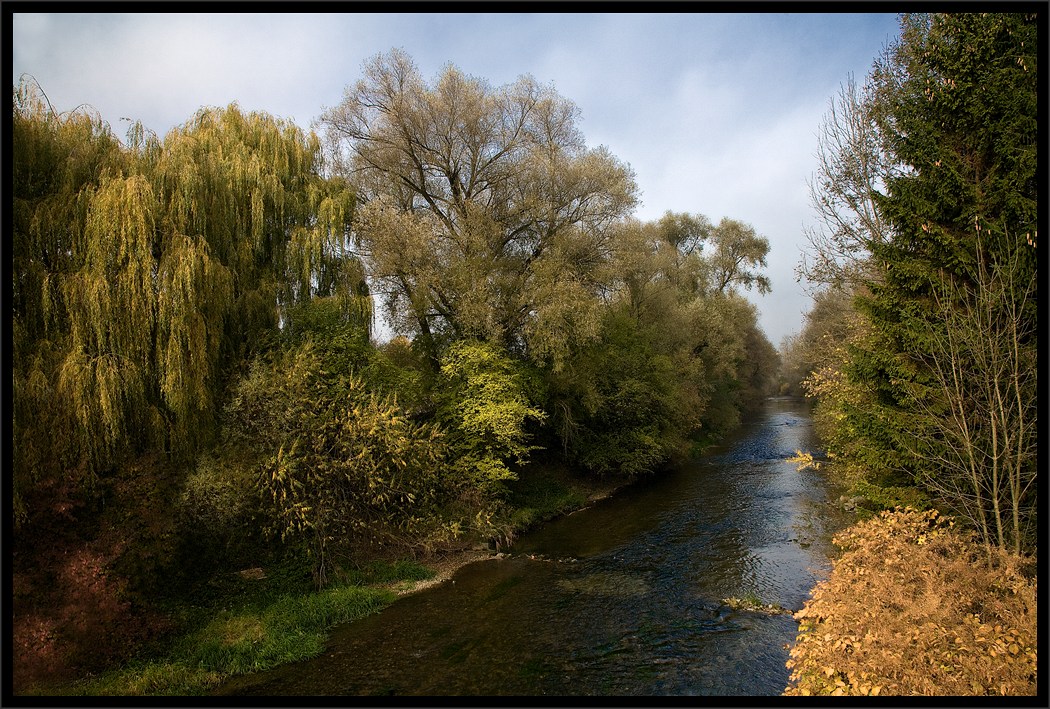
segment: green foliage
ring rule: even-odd
[[[587,500],[586,492],[573,485],[571,479],[553,474],[541,467],[537,469],[535,467],[527,469],[520,479],[509,484],[510,490],[507,500],[510,514],[506,525],[516,532],[527,530],[538,522],[549,520],[562,514],[582,508]]]
[[[23,81],[14,94],[13,311],[16,359],[14,376],[15,482],[17,522],[29,519],[28,492],[38,483],[80,488],[130,455],[164,451],[186,461],[214,440],[226,381],[242,358],[278,328],[278,310],[322,295],[338,298],[348,319],[370,324],[370,304],[359,261],[346,248],[353,201],[345,182],[323,178],[319,142],[290,123],[261,113],[244,114],[235,104],[223,109],[205,109],[161,140],[134,125],[127,146],[119,144],[103,121],[84,112],[55,114],[38,88]]]
[[[368,392],[359,376],[334,375],[326,370],[311,341],[284,353],[272,363],[255,362],[249,376],[241,382],[227,411],[232,441],[241,441],[260,453],[260,461],[255,469],[255,485],[269,511],[269,530],[280,539],[304,539],[314,554],[318,579],[322,583],[332,563],[330,547],[357,539],[381,541],[399,533],[417,531],[430,520],[431,509],[444,484],[438,472],[446,454],[442,435],[434,426],[412,423],[396,403]]]
[[[666,435],[673,429],[677,414],[673,365],[670,358],[655,352],[638,322],[626,314],[608,313],[600,339],[586,348],[574,362],[572,368],[554,380],[555,394],[562,402],[558,409],[564,446],[570,458],[598,475],[621,474],[630,476],[653,471],[668,455]]]
[[[778,366],[776,353],[756,325],[756,310],[735,292],[737,287],[764,283],[764,277],[745,269],[763,263],[768,244],[748,226],[726,219],[715,228],[701,215],[669,213],[655,223],[626,222],[612,232],[611,254],[604,271],[613,298],[600,312],[601,330],[590,341],[578,343],[569,356],[552,366],[549,375],[554,430],[567,456],[594,473],[634,475],[651,472],[668,459],[688,455],[696,435],[715,438],[738,424],[741,413],[755,408],[771,391]],[[714,248],[710,257],[702,254],[707,239]]]
[[[986,542],[1010,546],[1016,551],[1034,546],[1037,436],[1036,375],[1038,195],[1037,150],[1037,15],[1008,13],[904,14],[899,38],[876,63],[862,93],[851,85],[843,95],[844,116],[823,135],[823,219],[834,230],[812,243],[822,248],[811,270],[850,287],[826,291],[816,301],[801,342],[808,393],[819,398],[815,419],[824,441],[849,475],[885,489],[918,484],[940,505],[972,524]],[[868,173],[848,171],[861,164]]]
[[[361,371],[363,376],[376,391],[386,394],[397,396],[399,402],[407,411],[418,413],[432,409],[432,404],[429,395],[436,379],[425,357],[402,335],[373,349],[368,363]]]
[[[537,381],[524,366],[513,361],[494,344],[475,341],[461,341],[453,344],[442,358],[441,369],[443,387],[440,397],[438,418],[448,431],[454,474],[464,483],[486,495],[498,495],[504,491],[503,482],[516,477],[509,464],[523,465],[536,446],[529,444],[530,435],[527,429],[531,422],[542,422],[547,414],[530,403],[538,398]]]
[[[180,542],[183,548],[183,560],[192,560],[194,577],[199,578],[215,568],[225,568],[238,557],[238,553],[252,537],[252,518],[258,510],[258,504],[252,492],[251,466],[229,452],[225,455],[210,454],[199,457],[194,468],[185,479],[175,509],[177,517]]]
[[[348,310],[345,301],[338,296],[326,296],[297,304],[287,309],[287,318],[281,333],[281,338],[286,347],[292,348],[308,343],[310,347],[322,361],[325,377],[349,376],[353,372],[358,372],[368,367],[376,352],[369,338],[370,325],[359,318],[357,313]]]
[[[768,277],[753,271],[747,270],[748,267],[765,266],[770,243],[766,238],[758,236],[753,227],[733,219],[723,218],[711,234],[711,240],[715,248],[709,260],[710,285],[714,292],[725,293],[730,286],[738,285],[749,291],[754,285],[760,293],[766,294],[772,290]]]
[[[901,39],[877,65],[873,78],[883,110],[879,123],[891,152],[902,166],[889,180],[875,202],[893,228],[892,238],[872,248],[880,272],[858,304],[872,326],[872,339],[852,353],[848,373],[873,395],[867,404],[848,413],[871,458],[923,482],[981,527],[985,518],[1000,517],[999,503],[1018,506],[1010,535],[999,524],[998,543],[1020,543],[1020,511],[1030,488],[1020,480],[1034,479],[1034,419],[1035,381],[1024,376],[1027,353],[1034,357],[1036,304],[1028,295],[1037,276],[1036,260],[1038,176],[1035,169],[1037,72],[1035,54],[1038,40],[1035,17],[1017,14],[939,14],[904,17]],[[1018,487],[1008,492],[994,482],[1001,470],[1017,470]],[[943,419],[965,420],[961,436],[943,428]],[[967,489],[948,479],[956,469],[974,481]],[[1005,387],[1022,406],[1002,406]],[[1001,437],[981,438],[975,430],[999,430]],[[985,500],[973,508],[964,500],[975,495]],[[993,424],[984,420],[991,415],[1001,419]]]
[[[765,394],[777,357],[737,289],[769,289],[761,273],[769,243],[745,223],[672,212],[649,224],[624,219],[638,199],[631,171],[604,148],[587,148],[572,103],[528,77],[497,90],[450,67],[428,86],[406,55],[396,51],[368,62],[365,77],[320,121],[332,140],[329,164],[317,137],[282,119],[237,108],[204,108],[161,139],[134,123],[122,145],[99,118],[82,111],[56,115],[39,90],[20,84],[14,100],[12,270],[14,509],[16,523],[47,532],[46,511],[101,510],[105,529],[134,539],[113,564],[137,588],[207,591],[210,571],[272,554],[310,552],[317,583],[322,583],[368,543],[418,548],[468,529],[488,537],[583,503],[582,487],[516,478],[542,444],[559,443],[566,458],[599,475],[638,475],[691,451],[691,438],[723,434]],[[130,681],[144,691],[178,691],[318,648],[319,634],[280,619],[309,616],[314,629],[339,613],[312,605],[262,616],[244,609],[208,626],[168,665],[148,664]],[[382,289],[394,327],[413,336],[373,346],[370,282]]]
[[[865,510],[870,514],[898,508],[910,508],[921,512],[931,508],[930,497],[919,488],[914,486],[880,486],[865,480],[860,480],[853,485],[852,492],[856,495],[864,497],[864,501],[859,504],[859,509]]]
[[[638,200],[632,171],[602,147],[588,148],[578,127],[578,108],[551,88],[527,76],[498,89],[449,65],[433,82],[427,82],[407,53],[396,49],[368,60],[362,79],[347,87],[343,102],[326,111],[319,121],[340,158],[339,171],[351,178],[366,202],[355,228],[369,257],[373,278],[383,285],[388,313],[400,331],[414,334],[435,370],[444,344],[463,338],[497,342],[507,347],[529,347],[555,357],[578,325],[586,336],[597,294],[593,281],[602,232],[629,212]]]
[[[80,447],[86,439],[77,424],[102,408],[100,393],[81,391],[86,411],[73,408],[57,385],[58,374],[71,348],[63,285],[82,265],[84,258],[82,246],[92,195],[109,174],[122,168],[126,161],[119,144],[99,118],[82,111],[60,116],[51,111],[40,88],[24,80],[13,90],[11,227],[12,401],[13,500],[16,526],[28,520],[36,510],[34,495],[36,487],[64,487],[68,480],[78,489],[93,481],[93,469],[70,476],[79,469]],[[110,376],[101,384],[108,404],[122,404],[121,366],[110,357],[102,365],[102,373]],[[107,423],[99,423],[98,446],[111,447],[126,427],[122,408]],[[76,363],[82,375],[76,378],[86,387],[92,385],[96,364],[82,355]]]

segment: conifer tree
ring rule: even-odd
[[[876,66],[874,75],[881,133],[902,169],[888,179],[884,193],[876,195],[876,204],[892,228],[892,237],[871,249],[878,275],[867,283],[872,294],[858,302],[873,326],[873,338],[852,352],[851,376],[873,395],[874,405],[848,411],[850,424],[864,437],[873,463],[889,473],[904,473],[940,490],[947,471],[943,462],[957,455],[939,422],[953,410],[951,396],[972,402],[964,406],[968,444],[986,451],[973,459],[976,480],[998,476],[1005,466],[1034,481],[1034,427],[1023,412],[1034,414],[1035,377],[1024,375],[1025,362],[1035,362],[1036,300],[1031,296],[1037,276],[1037,20],[1033,15],[988,13],[904,16],[901,39]],[[989,398],[1019,402],[997,408],[1002,417],[997,426],[987,419],[997,413],[974,403],[988,399],[976,387],[988,371],[975,366],[976,349],[947,345],[946,337],[959,335],[964,320],[968,328],[1010,332],[1013,353],[997,360],[1015,374],[1009,386]],[[994,486],[1004,498],[987,497],[979,506],[995,517],[1000,504],[1027,505],[1022,499],[1007,500],[1006,486]],[[990,305],[985,295],[992,286],[1002,289],[998,305],[984,319],[960,317]],[[1020,526],[991,534],[987,539],[1017,545]],[[954,395],[942,372],[968,373]],[[962,506],[962,497],[985,494],[971,487],[948,497],[947,503]],[[1019,485],[1015,494],[1033,495],[1034,485]]]

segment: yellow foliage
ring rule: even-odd
[[[818,469],[820,468],[820,462],[814,460],[812,453],[804,453],[800,450],[796,450],[796,455],[788,458],[786,460],[797,465],[797,471],[801,472],[809,468]]]
[[[923,512],[901,508],[855,525],[836,536],[835,543],[844,550],[829,578],[814,589],[811,598],[795,616],[801,626],[787,665],[793,671],[785,695],[964,695],[975,694],[1032,695],[1036,693],[1037,622],[1036,581],[1023,572],[1031,560],[977,545],[935,510]]]

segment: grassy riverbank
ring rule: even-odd
[[[205,591],[188,598],[168,601],[163,613],[175,629],[162,641],[145,645],[131,660],[113,669],[69,682],[38,683],[19,693],[35,695],[87,696],[150,696],[207,694],[226,679],[313,657],[323,652],[330,628],[375,613],[399,597],[447,581],[462,566],[494,555],[483,540],[464,540],[462,545],[416,559],[373,561],[356,569],[342,570],[325,589],[318,590],[311,580],[308,559],[288,559],[214,576],[204,587]],[[581,479],[564,466],[536,464],[522,480],[511,485],[497,543],[505,544],[530,527],[581,508],[613,493],[624,482]]]
[[[34,688],[32,693],[70,695],[201,695],[230,676],[264,670],[284,663],[306,659],[322,652],[330,627],[369,615],[395,600],[397,590],[434,576],[434,570],[414,561],[376,563],[319,591],[302,581],[309,577],[294,563],[268,569],[258,568],[225,575],[213,583],[214,593],[201,607],[187,602],[168,609],[174,620],[183,630],[162,646],[150,648],[124,666],[68,684]]]

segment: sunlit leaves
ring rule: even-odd
[[[801,625],[788,665],[792,671],[789,695],[1026,695],[1036,693],[1036,584],[1024,568],[1031,561],[996,549],[989,554],[936,510],[921,512],[899,508],[845,530],[834,539],[844,552],[835,562],[830,578],[818,585],[803,609],[794,615]]]
[[[507,464],[523,464],[534,447],[528,444],[529,435],[526,428],[530,423],[543,421],[547,415],[530,401],[538,392],[529,391],[529,381],[523,368],[490,343],[463,340],[452,345],[442,360],[441,373],[446,386],[440,418],[449,430],[449,438],[455,458],[455,466],[472,486],[486,493],[498,492],[500,482],[517,478]]]

